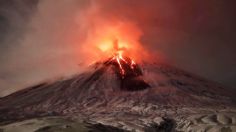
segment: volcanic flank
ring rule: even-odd
[[[134,63],[134,61],[127,57],[124,57],[119,55],[112,58],[105,62],[104,61],[104,65],[109,66],[109,65],[113,65],[114,66],[114,70],[120,83],[120,89],[125,90],[132,91],[145,89],[151,86],[148,84],[142,79],[142,75],[143,75],[142,71],[138,64]]]
[[[230,127],[235,125],[236,114],[235,109],[235,93],[224,88],[218,84],[203,79],[176,68],[167,65],[156,63],[145,63],[143,62],[138,64],[131,58],[123,55],[124,49],[117,47],[118,41],[114,41],[114,46],[116,53],[104,61],[100,61],[95,63],[91,66],[85,72],[66,80],[60,80],[53,83],[45,83],[22,90],[0,99],[0,122],[6,122],[48,116],[66,116],[70,118],[80,118],[81,120],[91,122],[95,124],[99,123],[127,130],[147,131],[158,130],[168,131],[177,130],[195,130],[199,123],[203,123],[202,129],[209,128],[209,123],[213,129],[219,123],[221,125],[220,129],[226,126]],[[228,121],[224,122],[223,118]],[[211,124],[213,121],[215,125]],[[198,120],[198,122],[193,121]]]

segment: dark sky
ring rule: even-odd
[[[45,80],[61,76],[66,76],[71,74],[78,70],[78,65],[84,58],[75,58],[76,50],[80,46],[68,45],[69,39],[75,37],[80,38],[78,43],[82,42],[84,36],[81,32],[88,32],[84,25],[88,21],[81,19],[85,16],[84,10],[93,12],[94,10],[104,15],[102,19],[107,20],[114,18],[124,21],[130,21],[138,26],[143,34],[140,40],[144,47],[151,53],[156,53],[160,54],[171,64],[211,80],[219,82],[228,87],[235,88],[236,84],[236,2],[233,0],[178,0],[180,1],[172,0],[102,0],[98,1],[94,0],[18,0],[0,0],[0,88],[2,92],[0,96],[6,95],[11,92]],[[77,32],[76,28],[81,30]],[[96,6],[100,7],[95,10]]]

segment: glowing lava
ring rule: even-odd
[[[127,73],[127,69],[130,70],[134,70],[134,69],[136,65],[135,61],[129,58],[123,56],[124,52],[126,49],[124,47],[120,47],[118,41],[118,39],[116,39],[113,44],[115,54],[114,52],[114,54],[111,60],[112,61],[114,61],[119,65],[120,73],[123,79],[124,77]]]
[[[129,50],[125,47],[120,46],[118,42],[118,39],[114,39],[116,40],[113,43],[113,50],[111,49],[112,53],[113,52],[112,57],[107,60],[103,63],[106,66],[110,66],[110,65],[114,66],[112,67],[116,74],[120,82],[120,88],[123,90],[134,91],[138,90],[142,90],[150,87],[151,86],[142,79],[143,73],[140,66],[132,59],[130,58],[129,54]]]

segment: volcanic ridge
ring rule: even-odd
[[[124,129],[128,131],[135,130],[139,131],[152,130],[148,126],[159,126],[161,124],[168,127],[162,130],[186,130],[184,129],[194,130],[198,124],[193,123],[196,116],[202,117],[199,119],[205,121],[206,128],[208,128],[207,124],[213,120],[207,121],[208,116],[213,116],[219,120],[220,115],[229,120],[228,126],[235,125],[236,114],[235,107],[235,92],[229,90],[214,82],[209,81],[176,68],[165,64],[141,62],[138,64],[130,58],[123,55],[122,52],[117,52],[111,57],[103,61],[95,63],[84,72],[65,80],[59,80],[55,82],[46,82],[14,93],[0,99],[0,122],[12,122],[14,121],[49,116],[65,116],[73,119],[77,117],[84,121],[90,122],[95,124],[98,123]],[[192,126],[185,124],[192,122]],[[155,128],[159,130],[160,126]],[[220,126],[225,127],[225,125]]]

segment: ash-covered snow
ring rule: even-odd
[[[152,129],[161,124],[168,125],[172,124],[170,129],[187,130],[197,130],[196,126],[207,130],[209,126],[213,129],[222,129],[227,126],[231,127],[235,126],[236,109],[235,108],[235,93],[223,87],[216,83],[206,80],[173,67],[165,65],[153,63],[143,63],[138,66],[135,72],[139,71],[140,74],[135,74],[131,72],[125,77],[121,77],[117,66],[112,63],[105,63],[101,62],[93,65],[85,72],[67,80],[60,80],[51,84],[46,83],[19,91],[1,99],[0,100],[0,121],[14,121],[24,119],[46,116],[67,116],[71,118],[78,117],[89,122],[95,123],[99,123],[120,128],[127,130],[145,131],[153,125]],[[208,116],[213,116],[215,119]],[[219,123],[221,126],[218,128]]]

